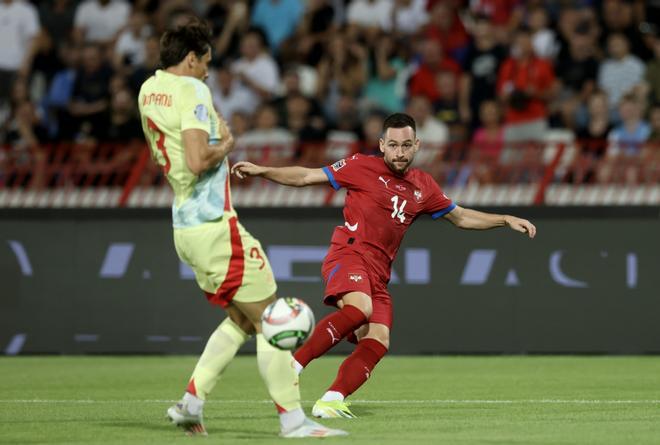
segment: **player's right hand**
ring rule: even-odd
[[[233,165],[231,169],[231,173],[237,176],[238,178],[243,179],[249,176],[257,176],[261,175],[265,171],[264,167],[245,161],[240,161]]]

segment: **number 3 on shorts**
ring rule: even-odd
[[[261,266],[260,264],[259,270],[262,270],[265,266],[265,260],[261,254],[260,250],[256,247],[253,247],[250,251],[250,256],[251,258],[255,258],[261,261]]]

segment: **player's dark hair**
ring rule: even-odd
[[[163,68],[166,68],[177,65],[187,56],[190,51],[193,51],[198,58],[202,58],[209,50],[212,46],[212,35],[210,30],[206,24],[198,19],[193,18],[188,23],[173,30],[166,31],[163,35],[160,41],[160,57]]]
[[[416,133],[416,126],[415,121],[410,115],[403,113],[395,113],[386,117],[383,123],[383,134],[385,134],[388,128],[404,128],[410,126]]]

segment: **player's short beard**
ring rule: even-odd
[[[403,173],[409,168],[411,164],[413,159],[409,159],[403,168],[400,168],[393,162],[397,159],[391,160],[385,159],[385,161],[389,168],[396,173]]]

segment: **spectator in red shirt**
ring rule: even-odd
[[[474,134],[472,140],[473,145],[479,152],[481,159],[495,163],[498,159],[501,152],[504,146],[504,132],[501,124],[499,107],[497,102],[493,100],[486,100],[481,103],[479,114],[482,126],[477,129]]]
[[[455,76],[459,76],[461,72],[460,66],[454,61],[444,55],[442,47],[437,40],[427,39],[422,42],[421,52],[422,62],[412,76],[409,85],[408,92],[409,96],[420,95],[426,96],[431,102],[435,102],[443,97],[443,92],[439,90],[436,80],[436,74],[441,71],[448,71],[453,72]]]
[[[451,5],[446,2],[435,2],[429,9],[430,14],[429,21],[424,30],[424,37],[437,40],[449,55],[456,59],[462,62],[470,40],[467,32],[459,16],[455,6]]]
[[[555,94],[557,85],[552,66],[549,62],[535,56],[530,32],[526,29],[522,28],[516,32],[512,49],[512,55],[501,66],[498,77],[497,90],[499,97],[506,103],[505,122],[505,137],[506,141],[538,140],[543,137],[547,126],[547,103]]]

